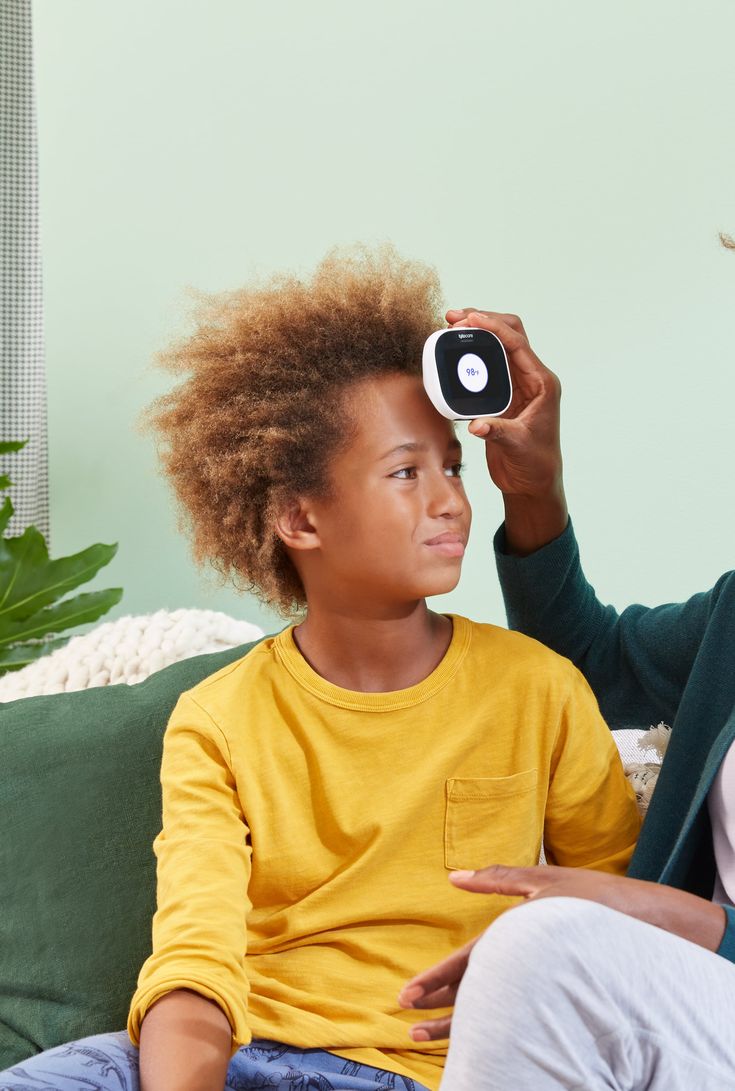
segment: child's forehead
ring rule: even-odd
[[[368,378],[353,385],[344,391],[342,406],[346,424],[351,426],[352,438],[349,446],[385,450],[387,445],[412,447],[440,444],[447,446],[460,446],[452,423],[438,413],[427,396],[420,375],[404,374],[388,374]]]
[[[387,372],[383,374],[371,375],[356,380],[343,389],[343,403],[346,407],[379,414],[385,412],[386,407],[399,405],[405,409],[422,404],[428,401],[420,374]]]

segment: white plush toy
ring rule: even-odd
[[[670,738],[671,727],[662,722],[643,733],[637,741],[637,745],[641,751],[653,750],[658,757],[658,761],[633,762],[624,764],[624,771],[635,792],[639,810],[641,815],[645,815],[655,788],[664,754]]]
[[[237,620],[221,612],[196,609],[181,609],[173,611],[162,610],[150,615],[128,616],[98,626],[85,634],[73,638],[63,647],[16,672],[10,672],[0,677],[0,703],[35,695],[58,693],[117,683],[136,684],[171,663],[196,655],[223,650],[256,640],[264,635],[260,628],[248,622]]]

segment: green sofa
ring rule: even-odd
[[[252,644],[180,661],[133,686],[119,685],[20,700],[0,705],[0,1071],[39,1051],[71,1039],[124,1027],[138,971],[150,950],[150,924],[155,905],[155,864],[151,844],[160,827],[161,810],[159,772],[162,739],[167,720],[179,694],[256,646]]]

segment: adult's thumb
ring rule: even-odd
[[[471,434],[488,441],[503,444],[511,444],[513,440],[513,421],[496,418],[480,417],[470,421],[468,429]]]

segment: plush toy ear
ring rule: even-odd
[[[296,500],[286,504],[276,518],[275,523],[275,529],[278,536],[287,548],[298,550],[308,550],[317,548],[321,545],[318,533],[311,519],[308,502],[302,500]]]

